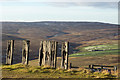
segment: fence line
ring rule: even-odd
[[[117,66],[111,66],[99,65],[95,65],[91,64],[93,65],[89,65],[89,69],[96,69],[96,67],[101,67],[99,68],[104,69],[104,67],[106,67],[113,68],[115,72],[116,70],[117,72]]]

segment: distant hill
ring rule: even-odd
[[[105,23],[95,22],[57,22],[47,21],[45,22],[2,22],[2,33],[7,34],[15,35],[19,36],[17,35],[23,34],[27,36],[27,34],[30,34],[32,38],[32,35],[38,36],[39,38],[39,36],[46,39],[51,38],[53,38],[64,35],[65,34],[67,35],[72,34],[76,34],[72,36],[74,37],[78,37],[81,35],[77,35],[81,33],[80,32],[91,30],[109,29],[117,28],[117,25]]]
[[[10,39],[15,39],[19,40],[28,39],[31,41],[31,52],[30,56],[33,57],[39,56],[38,55],[39,44],[40,40],[55,40],[59,42],[60,44],[63,41],[69,41],[70,43],[70,54],[72,54],[74,49],[76,49],[76,51],[80,51],[77,49],[83,46],[92,45],[107,43],[112,43],[112,42],[117,40],[118,32],[118,26],[113,24],[106,23],[94,22],[62,22],[48,21],[45,21],[41,22],[2,22],[2,31],[3,37],[2,35],[3,40],[3,44],[7,43],[4,41]],[[21,57],[17,54],[20,53],[21,53],[20,47],[17,52],[16,50],[15,56]],[[3,56],[5,55],[5,51],[6,45],[3,45]],[[22,45],[17,43],[16,47],[19,46],[19,47]],[[60,54],[57,55],[60,56]]]
[[[98,29],[103,29],[116,28],[117,26],[117,25],[105,23],[95,22],[53,22],[49,21],[51,22],[2,22],[3,32],[5,31],[9,31],[9,33],[14,34],[16,34],[19,29],[24,28],[29,28],[27,27],[32,28],[37,28],[46,29],[50,29],[52,31],[58,32],[62,32],[64,30],[72,30],[70,29],[75,30],[80,30],[78,31],[84,30],[88,30],[93,29],[91,30]]]

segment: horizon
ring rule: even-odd
[[[16,22],[24,23],[24,22],[28,23],[32,23],[36,22],[34,23],[39,22],[78,22],[83,23],[81,22],[86,23],[100,23],[107,24],[120,25],[115,23],[102,22],[90,21],[0,21],[1,23],[4,22],[14,22],[18,23]]]

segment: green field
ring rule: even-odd
[[[101,50],[105,51],[106,50],[111,50],[118,49],[118,44],[108,44],[104,45],[101,45],[89,46],[81,48],[79,49],[83,51],[88,51]]]
[[[118,48],[118,44],[109,44],[105,45],[100,45],[90,46],[79,48],[81,52],[69,55],[71,57],[85,56],[95,56],[106,55],[110,54],[110,55],[114,54],[112,55],[119,54],[120,54],[119,52],[120,50]]]

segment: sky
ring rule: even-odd
[[[118,3],[116,2],[34,2],[26,1],[28,2],[12,1],[1,1],[0,4],[0,21],[19,21],[26,22],[43,21],[80,21],[99,22],[110,23],[114,24],[118,24]]]

